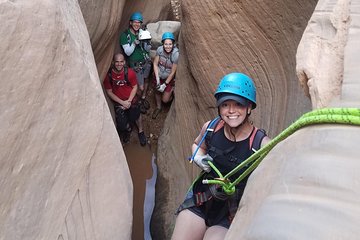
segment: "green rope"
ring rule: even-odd
[[[320,124],[337,124],[356,125],[360,125],[360,108],[325,108],[312,111],[301,116],[297,121],[292,124],[273,139],[266,145],[240,164],[227,174],[224,177],[217,168],[209,161],[209,164],[219,176],[219,179],[209,180],[203,180],[203,184],[217,184],[221,185],[225,193],[229,195],[233,194],[235,191],[235,186],[239,183],[253,171],[260,163],[271,150],[280,142],[292,134],[299,129],[309,125]],[[234,182],[230,182],[229,178],[241,169],[250,164],[251,164]]]

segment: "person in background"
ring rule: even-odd
[[[215,94],[219,117],[212,121],[206,122],[192,145],[192,159],[203,171],[199,178],[195,181],[185,197],[185,201],[181,204],[177,212],[177,217],[172,240],[187,239],[185,240],[214,239],[224,239],[232,220],[235,215],[247,181],[247,177],[240,182],[236,187],[235,193],[231,195],[227,195],[223,190],[215,185],[211,185],[203,184],[202,179],[213,179],[219,177],[209,164],[210,160],[224,176],[249,157],[256,151],[267,144],[270,140],[262,129],[257,129],[249,118],[251,114],[252,110],[256,108],[256,91],[255,86],[251,78],[242,73],[230,73],[222,78]],[[246,169],[242,169],[229,179],[232,182],[242,174]]]
[[[120,36],[120,44],[126,57],[129,67],[135,70],[139,88],[138,94],[141,96],[141,103],[145,103],[147,109],[149,107],[149,103],[145,100],[148,84],[148,80],[150,73],[152,65],[150,55],[149,57],[149,52],[151,48],[151,41],[149,41],[149,38],[139,40],[139,34],[144,30],[142,29],[143,17],[140,12],[134,12],[131,16],[129,22],[129,28],[123,32]]]
[[[145,146],[147,142],[143,129],[142,119],[139,108],[138,98],[136,95],[138,87],[135,73],[132,69],[127,67],[123,54],[119,53],[114,55],[111,68],[109,70],[104,80],[104,86],[109,97],[114,102],[114,106],[116,122],[116,128],[120,137],[121,141],[125,144],[130,141],[130,135],[132,131],[132,126],[137,126],[138,130],[138,135],[141,146]]]
[[[175,44],[175,39],[173,33],[169,32],[165,32],[162,36],[162,46],[159,46],[156,53],[153,64],[154,73],[156,82],[155,83],[156,90],[155,92],[156,108],[152,114],[152,118],[155,119],[161,111],[162,106],[162,102],[167,103],[171,101],[173,97],[173,93],[175,85],[175,78],[179,56],[179,51]]]

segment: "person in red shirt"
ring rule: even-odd
[[[114,103],[116,122],[116,127],[119,135],[123,143],[128,143],[130,140],[130,136],[134,123],[137,127],[139,140],[141,145],[145,147],[147,140],[143,130],[142,119],[140,112],[138,101],[136,95],[138,87],[137,82],[136,73],[130,68],[126,66],[124,55],[120,53],[116,53],[113,58],[112,65],[104,80],[104,86],[108,95]]]

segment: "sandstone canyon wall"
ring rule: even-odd
[[[188,163],[187,159],[190,154],[190,145],[204,122],[213,118],[217,113],[213,96],[217,83],[224,74],[234,71],[241,71],[250,75],[256,83],[258,108],[252,113],[255,124],[266,129],[272,138],[304,112],[311,110],[310,102],[303,92],[297,79],[295,67],[295,56],[297,47],[305,28],[316,5],[316,1],[274,1],[270,2],[258,1],[190,1],[181,1],[182,23],[180,38],[180,45],[181,55],[177,73],[176,98],[166,120],[158,151],[159,177],[157,192],[157,204],[153,224],[160,233],[159,239],[168,239],[172,230],[175,218],[174,213],[184,196],[185,192],[192,180],[198,173],[198,168]]]
[[[251,177],[239,210],[226,239],[341,239],[354,240],[359,238],[360,231],[358,227],[360,220],[360,190],[359,186],[360,178],[357,171],[360,167],[357,149],[360,132],[359,126],[325,124],[311,126],[300,130],[275,147]],[[306,92],[311,96],[313,108],[332,107],[342,107],[360,108],[360,97],[358,93],[360,89],[359,71],[359,50],[360,6],[358,2],[350,1],[334,1],[320,0],[305,31],[297,52],[297,72]]]
[[[1,191],[0,196],[0,240],[33,239],[46,240],[55,239],[130,239],[132,222],[132,183],[125,157],[103,94],[89,38],[96,43],[92,47],[97,53],[103,49],[100,44],[96,44],[99,32],[104,32],[102,23],[108,25],[107,20],[91,19],[87,29],[78,1],[0,1],[1,36],[0,53],[1,57],[0,130],[1,161],[0,176]],[[123,1],[106,1],[101,5],[86,5],[86,13],[120,11],[112,14],[112,19],[120,18]],[[101,63],[102,57],[100,53],[98,58]]]
[[[1,68],[0,121],[1,164],[0,173],[0,239],[74,239],[130,239],[132,219],[132,183],[126,162],[100,83],[108,68],[114,51],[118,51],[118,35],[127,25],[130,14],[135,10],[143,12],[146,23],[162,20],[176,20],[170,2],[161,0],[151,1],[24,1],[0,1]],[[169,239],[175,219],[174,212],[198,169],[185,160],[190,154],[190,145],[203,123],[217,115],[212,94],[220,78],[231,71],[242,71],[254,78],[258,91],[258,107],[253,115],[255,124],[268,130],[272,138],[300,115],[313,107],[330,106],[359,106],[357,60],[359,19],[358,6],[350,1],[320,1],[299,48],[297,73],[306,92],[311,97],[312,103],[304,94],[296,77],[295,58],[297,47],[317,1],[198,1],[182,0],[181,5],[180,61],[177,75],[176,98],[169,113],[159,142],[157,163],[159,167],[156,208],[152,223],[153,239]],[[353,227],[358,220],[358,184],[355,145],[359,132],[350,127],[318,126],[301,130],[279,145],[272,151],[252,176],[239,212],[226,238],[263,239],[268,236],[272,239],[288,238],[295,239],[330,239],[331,227],[337,226],[349,232],[343,239],[356,239],[359,231]],[[314,217],[332,221],[318,221],[316,237],[309,235]],[[289,204],[289,199],[303,204],[296,208]],[[289,222],[281,231],[270,231]],[[293,223],[303,226],[295,230]],[[310,151],[303,151],[303,146],[310,147]],[[333,90],[325,87],[335,84]]]

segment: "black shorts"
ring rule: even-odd
[[[203,205],[199,206],[195,206],[188,208],[187,209],[204,220],[207,227],[216,226],[221,226],[227,229],[229,229],[231,223],[229,217],[228,219],[228,214],[226,214],[222,217],[217,219],[216,222],[210,221],[209,220],[205,213],[206,209],[206,203]],[[188,199],[193,197],[193,191],[192,189],[188,191],[184,201]],[[179,212],[178,210],[176,214],[180,213]]]

